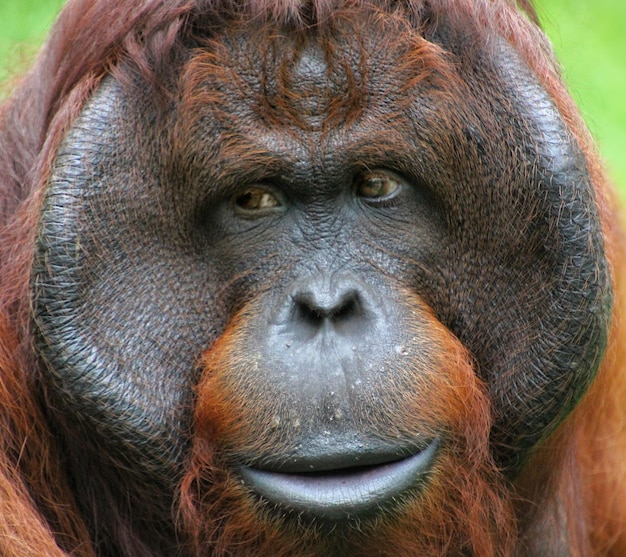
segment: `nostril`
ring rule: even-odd
[[[293,319],[295,322],[304,323],[316,329],[320,327],[326,317],[324,312],[320,307],[316,305],[313,299],[313,295],[309,292],[305,292],[303,293],[299,293],[293,296]]]
[[[331,320],[338,321],[346,321],[359,316],[361,313],[361,305],[359,301],[359,296],[357,292],[350,293],[346,293],[346,295],[337,306],[334,310],[330,312],[329,317]]]

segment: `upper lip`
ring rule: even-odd
[[[250,467],[272,472],[291,473],[304,473],[333,471],[348,468],[379,465],[399,460],[415,454],[426,448],[431,442],[424,442],[396,446],[376,441],[365,441],[358,439],[342,439],[333,438],[332,444],[322,438],[299,443],[299,449],[287,458],[279,460],[271,457],[255,463]]]

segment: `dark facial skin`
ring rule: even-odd
[[[450,29],[424,41],[390,20],[368,26],[359,20],[300,36],[235,28],[191,53],[173,78],[175,96],[161,103],[147,85],[106,78],[68,134],[57,155],[42,209],[32,283],[37,349],[48,370],[51,419],[67,434],[68,460],[74,471],[91,470],[76,489],[103,490],[103,510],[128,498],[132,510],[148,505],[163,522],[197,436],[218,452],[220,470],[248,486],[241,499],[270,502],[270,515],[298,516],[343,528],[356,516],[366,521],[397,507],[395,500],[417,501],[434,471],[451,454],[462,405],[454,388],[462,374],[449,363],[463,353],[491,400],[491,451],[496,462],[514,478],[534,446],[557,426],[592,380],[604,348],[611,299],[600,229],[583,156],[551,101],[504,42],[482,52],[471,64],[460,57],[452,65],[439,48],[456,55],[465,39]],[[91,528],[107,532],[107,518]]]

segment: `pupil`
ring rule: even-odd
[[[361,184],[360,190],[360,194],[365,197],[373,198],[378,197],[382,197],[388,194],[391,189],[389,180],[384,177],[373,176],[371,177],[365,178]]]
[[[251,192],[247,192],[237,197],[237,203],[240,207],[248,209],[258,207],[258,196],[256,196]]]
[[[385,190],[385,183],[382,179],[378,178],[369,180],[366,186],[366,192],[371,196],[380,196]]]

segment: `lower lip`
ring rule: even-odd
[[[260,495],[269,501],[289,510],[304,512],[323,519],[337,521],[372,513],[388,502],[423,481],[431,468],[437,452],[438,443],[435,441],[419,453],[397,461],[356,469],[331,471],[313,474],[284,473],[243,467],[240,471],[243,480]]]

